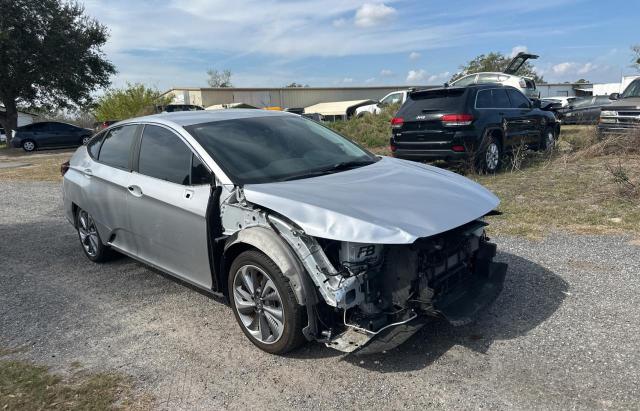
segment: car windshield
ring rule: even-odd
[[[220,121],[190,126],[186,128],[233,181],[238,184],[265,183],[310,177],[367,165],[377,161],[377,157],[336,133],[323,126],[299,116],[289,115],[246,118]]]
[[[625,90],[620,97],[623,98],[640,97],[640,81],[633,81]]]

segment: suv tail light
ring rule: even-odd
[[[463,126],[470,125],[474,119],[472,115],[468,114],[446,114],[441,117],[441,120],[444,126]]]
[[[71,162],[67,161],[63,163],[62,163],[60,167],[60,171],[62,176],[64,176],[67,171],[68,171],[70,167],[70,163]]]
[[[404,120],[402,117],[395,117],[391,119],[391,124],[392,128],[399,128],[403,126]]]

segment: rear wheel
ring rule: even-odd
[[[478,158],[478,167],[482,172],[489,173],[494,173],[499,170],[502,160],[502,149],[498,140],[494,137],[487,137],[486,142],[481,147],[481,148],[477,154]]]
[[[547,151],[552,151],[555,146],[556,141],[556,137],[554,129],[550,127],[549,127],[545,129],[543,133],[542,138],[540,145],[542,150]]]
[[[31,140],[26,140],[22,143],[22,147],[24,151],[29,152],[33,152],[36,148],[35,142]]]
[[[261,252],[251,250],[242,253],[234,261],[231,267],[228,281],[229,297],[236,319],[244,333],[254,345],[267,352],[274,354],[283,354],[301,345],[305,341],[302,332],[304,308],[297,303],[291,288],[277,265]]]
[[[85,255],[93,262],[102,262],[107,261],[113,257],[113,251],[102,243],[95,222],[90,214],[86,211],[82,209],[78,209],[76,217],[78,235]]]
[[[91,136],[84,136],[81,141],[82,146],[83,145],[87,145],[88,141],[89,142],[91,138]]]

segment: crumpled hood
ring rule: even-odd
[[[431,166],[384,156],[380,161],[371,165],[333,174],[293,181],[262,184],[249,184],[244,187],[244,195],[248,201],[279,213],[293,221],[311,236],[349,242],[391,244],[405,244],[414,242],[417,238],[431,236],[457,227],[481,217],[498,206],[498,198],[482,186],[460,175]]]

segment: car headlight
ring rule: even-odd
[[[601,116],[615,116],[617,115],[616,111],[604,110],[605,111],[601,111]]]

